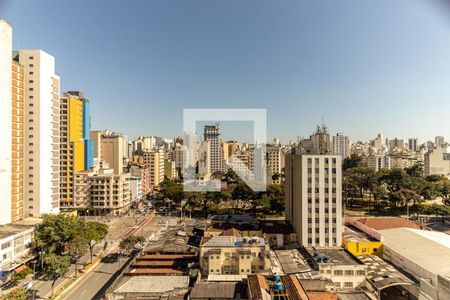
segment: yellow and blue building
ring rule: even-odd
[[[90,125],[90,104],[89,100],[85,98],[81,92],[75,91],[70,91],[63,94],[60,99],[60,192],[60,205],[62,209],[78,208],[74,200],[74,177],[75,173],[91,169],[93,166],[93,142],[89,139]]]

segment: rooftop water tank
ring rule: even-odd
[[[283,286],[281,282],[279,281],[278,281],[274,284],[273,289],[278,291],[283,290]]]
[[[280,279],[280,277],[278,273],[274,273],[272,276],[272,280],[275,281],[279,281]]]

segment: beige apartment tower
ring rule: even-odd
[[[60,87],[60,78],[55,72],[55,58],[42,50],[19,50],[18,61],[23,67],[24,73],[24,147],[24,165],[25,169],[24,188],[25,216],[40,216],[45,213],[59,213],[59,167],[60,151],[59,147],[60,115],[60,105],[59,101]]]
[[[297,233],[298,242],[303,246],[340,246],[342,242],[342,186],[341,155],[310,155],[286,154],[285,173],[286,180],[285,184],[286,218],[291,222]]]
[[[156,150],[144,151],[143,154],[143,163],[146,168],[149,168],[150,174],[150,185],[152,189],[159,187],[159,185],[164,179],[164,153],[162,149],[154,149]]]

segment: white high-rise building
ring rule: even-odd
[[[440,175],[450,177],[450,160],[448,160],[447,155],[446,149],[438,148],[432,150],[425,153],[424,158],[424,172],[426,176],[433,175]]]
[[[341,133],[337,133],[332,139],[333,154],[342,156],[342,159],[346,158],[350,156],[351,147],[351,143],[349,137],[345,136]]]
[[[220,135],[220,127],[218,123],[214,125],[206,125],[204,128],[204,140],[210,142],[211,160],[210,164],[211,166],[211,173],[218,171],[223,171],[223,162],[222,143]]]
[[[25,216],[40,216],[45,213],[59,213],[59,186],[60,176],[59,171],[60,147],[59,143],[60,117],[60,78],[55,72],[55,58],[42,50],[19,50],[19,63],[23,65],[25,86],[24,101],[25,128],[24,133],[24,164],[25,168],[24,187]]]
[[[287,154],[285,166],[285,185],[286,217],[292,224],[296,231],[298,242],[303,246],[340,246],[342,242],[342,173],[341,169],[342,161],[341,156],[337,155],[309,155]]]
[[[0,224],[11,223],[11,219],[12,173],[12,92],[11,94],[12,86],[12,26],[4,20],[0,19],[0,212]]]

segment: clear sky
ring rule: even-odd
[[[53,0],[0,0],[0,16],[14,25],[14,48],[40,48],[55,56],[63,90],[82,90],[92,102],[93,128],[115,130],[133,137],[144,135],[178,136],[182,133],[182,108],[267,108],[268,122],[268,138],[278,137],[285,141],[310,134],[323,117],[332,133],[341,132],[351,136],[353,140],[374,138],[379,131],[388,137],[418,137],[423,141],[443,134],[450,141],[450,12],[448,7],[431,0],[342,0],[338,1],[260,0],[146,0],[139,1],[87,0],[68,1]]]

